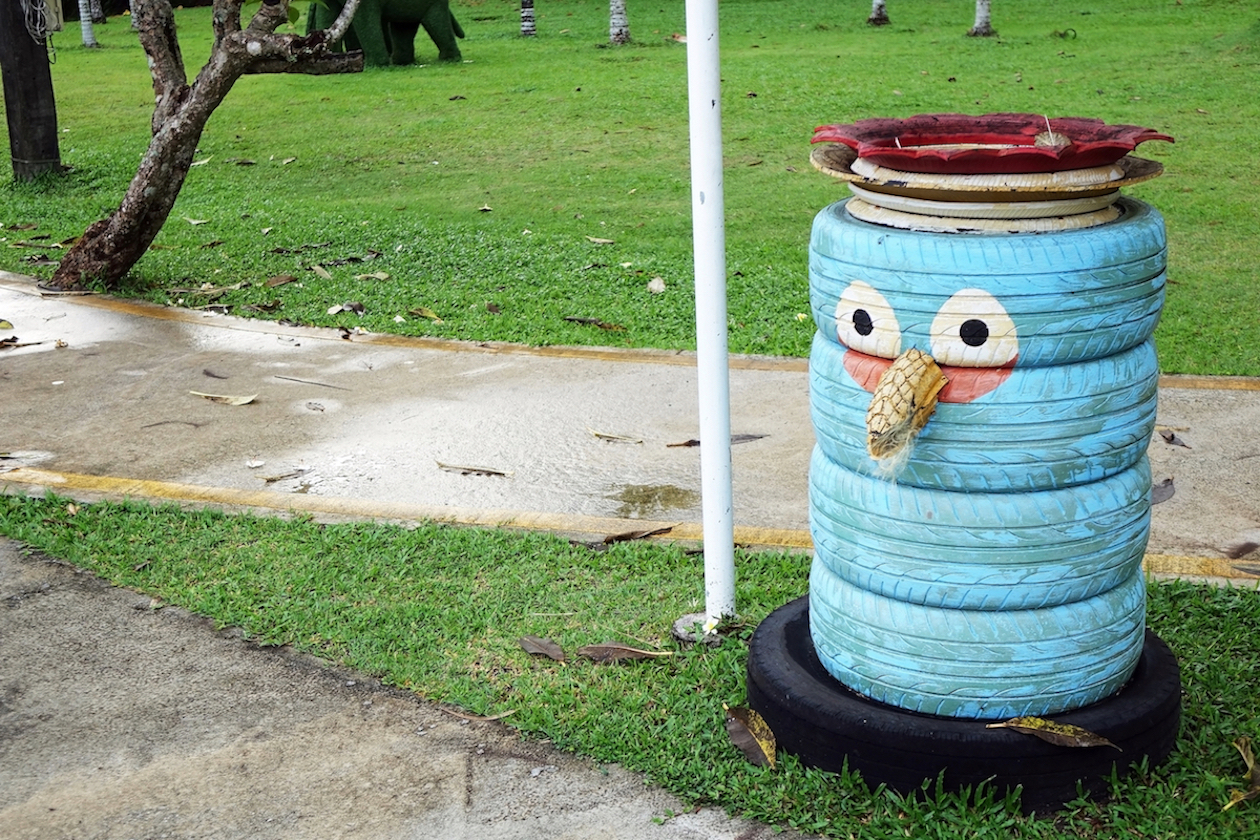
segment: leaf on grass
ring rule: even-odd
[[[625,327],[620,325],[609,323],[597,318],[571,316],[562,318],[564,321],[587,325],[592,325],[604,330],[615,331],[626,331]]]
[[[189,391],[190,394],[201,397],[213,402],[234,406],[239,406],[248,404],[252,402],[257,398],[257,394],[245,396],[223,395],[212,394],[194,391]]]
[[[775,767],[776,751],[776,741],[773,731],[761,715],[752,709],[744,707],[728,707],[723,703],[725,713],[725,728],[733,744],[740,750],[750,763],[759,766]]]
[[[188,217],[184,217],[184,220],[190,224],[195,226],[207,223],[208,220],[201,219],[201,220]]]
[[[189,166],[198,166],[207,164],[211,160],[213,156],[212,155],[197,161],[192,162]]]
[[[1172,429],[1160,429],[1159,433],[1162,439],[1167,443],[1171,445],[1183,447],[1189,449],[1193,448],[1186,444]]]
[[[1234,790],[1230,792],[1230,800],[1222,810],[1227,810],[1242,802],[1260,798],[1260,767],[1255,760],[1249,737],[1244,736],[1234,740],[1233,745],[1240,753],[1247,767],[1247,779],[1248,789],[1244,791]]]
[[[501,314],[502,310],[497,304],[492,302],[487,302],[486,307],[487,311],[491,313],[496,315]]]
[[[298,159],[295,157],[287,157],[282,160],[282,165],[287,165],[291,163],[296,161]],[[291,9],[292,12],[292,6]]]
[[[615,244],[615,240],[590,236],[584,237],[593,244],[602,245],[610,245]]]
[[[615,442],[619,442],[637,444],[644,444],[643,439],[633,437],[600,432],[588,427],[587,431],[597,438],[608,441]]]
[[[356,280],[374,279],[383,281],[388,280],[391,276],[387,273],[382,271],[373,273],[354,275]]]
[[[224,244],[223,240],[213,240],[206,243],[201,244],[199,247],[203,249],[208,249],[217,247]]]
[[[1121,752],[1122,749],[1107,739],[1081,727],[1069,724],[1064,724],[1037,717],[1017,717],[999,723],[989,724],[985,728],[1007,728],[1025,734],[1032,735],[1055,745],[1078,748],[1109,746]]]
[[[37,229],[37,223],[19,223],[6,226],[5,230],[16,231],[25,231]]]
[[[553,640],[540,638],[535,636],[527,635],[519,639],[520,646],[527,652],[533,655],[541,655],[562,663],[566,660],[563,649]]]
[[[1153,505],[1161,503],[1173,497],[1175,493],[1174,478],[1168,477],[1152,487],[1151,498],[1151,504]]]
[[[664,526],[659,528],[646,530],[634,530],[606,536],[603,540],[603,544],[610,545],[615,543],[639,540],[653,536],[665,534],[671,532],[674,526]]]
[[[442,318],[433,310],[427,307],[420,306],[408,310],[408,314],[429,319],[436,323],[443,323]]]
[[[311,272],[312,271],[322,278],[331,280],[333,276],[321,265],[315,264],[310,267]]]
[[[279,274],[271,277],[266,281],[265,285],[272,288],[298,281],[294,275],[288,274]]]
[[[283,303],[281,299],[277,298],[267,303],[251,304],[242,307],[243,311],[270,313],[277,311],[283,308]]]
[[[504,471],[491,468],[472,466],[464,466],[448,464],[438,461],[436,466],[445,471],[458,473],[462,475],[475,475],[488,476],[509,477],[514,474],[510,471]]]
[[[624,660],[654,659],[674,655],[669,651],[648,651],[613,642],[583,646],[576,651],[578,655],[592,660],[599,663],[612,663]]]
[[[666,285],[664,279],[659,276],[654,276],[649,282],[647,286],[648,292],[652,294],[660,294],[666,292]]]

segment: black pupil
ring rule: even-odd
[[[856,309],[853,314],[852,319],[854,327],[858,333],[863,336],[868,336],[873,332],[874,326],[871,318],[868,312],[863,309]]]
[[[960,330],[960,334],[964,343],[972,347],[978,347],[984,344],[987,340],[989,336],[989,330],[987,326],[983,321],[976,319],[970,319],[963,323]]]

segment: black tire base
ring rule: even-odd
[[[1121,777],[1146,758],[1152,767],[1165,759],[1173,748],[1180,726],[1181,694],[1179,666],[1169,647],[1149,629],[1136,671],[1128,683],[1114,695],[1083,708],[1050,716],[1055,722],[1076,725],[1112,741],[1121,751],[1106,746],[1082,748],[1058,746],[1012,730],[986,728],[991,721],[948,718],[911,712],[871,700],[843,686],[826,671],[818,659],[809,630],[809,608],[807,595],[777,609],[760,624],[751,639],[747,670],[748,705],[764,717],[774,733],[778,746],[808,766],[834,772],[857,771],[871,788],[881,783],[905,795],[923,791],[925,782],[940,778],[944,789],[955,791],[985,783],[1002,794],[1021,785],[1023,811],[1045,813],[1057,810],[1083,792],[1095,796],[1106,793],[1113,771]]]

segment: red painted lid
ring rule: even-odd
[[[1073,117],[1050,118],[1034,114],[999,113],[976,116],[957,114],[923,114],[904,119],[874,118],[850,123],[817,126],[812,142],[840,142],[854,149],[861,158],[892,169],[911,172],[947,174],[981,174],[1053,172],[1114,164],[1146,140],[1174,141],[1172,137],[1152,129],[1129,125],[1109,125],[1100,119]]]

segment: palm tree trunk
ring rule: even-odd
[[[990,0],[977,0],[975,22],[972,28],[968,31],[968,35],[974,37],[987,37],[996,36],[997,32],[992,28],[990,10]]]
[[[527,37],[536,35],[534,8],[534,0],[521,0],[520,8],[521,12],[521,36]]]
[[[629,43],[631,39],[626,9],[626,0],[610,0],[610,42],[619,45]]]
[[[871,13],[867,20],[868,25],[877,26],[889,25],[890,21],[887,14],[885,0],[873,0]]]
[[[90,0],[78,0],[78,9],[79,13],[82,43],[84,47],[93,48],[98,48],[99,44],[94,37],[94,27]]]

